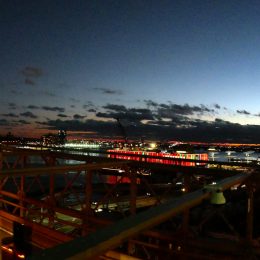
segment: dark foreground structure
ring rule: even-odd
[[[98,156],[87,156],[39,150],[1,147],[0,200],[0,227],[14,235],[2,241],[2,251],[6,255],[18,259],[129,259],[220,259],[258,259],[260,255],[260,227],[258,222],[259,216],[259,166],[255,164],[240,164],[174,159],[174,164],[168,165],[162,164],[159,158],[152,163],[144,156],[140,156],[140,160],[128,158],[123,160]],[[184,166],[183,161],[196,163],[193,166]]]

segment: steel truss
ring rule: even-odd
[[[12,231],[12,221],[25,224],[33,229],[31,241],[43,248],[55,248],[50,253],[57,254],[55,246],[65,251],[67,243],[77,243],[78,239],[86,246],[77,252],[71,251],[71,256],[84,257],[94,257],[99,256],[104,259],[108,255],[130,255],[134,258],[141,257],[151,259],[162,256],[182,256],[191,257],[188,248],[193,248],[192,255],[200,259],[204,257],[214,257],[210,254],[205,256],[205,251],[215,250],[219,252],[221,256],[228,254],[236,255],[238,243],[250,245],[257,243],[253,233],[253,205],[255,188],[255,179],[248,178],[250,174],[237,174],[230,179],[220,182],[222,188],[228,190],[235,185],[239,190],[244,183],[247,189],[246,231],[244,237],[240,234],[226,216],[221,208],[207,207],[208,213],[202,214],[199,222],[192,224],[193,209],[211,195],[209,191],[201,190],[197,193],[196,189],[206,184],[205,179],[202,184],[194,168],[184,167],[182,175],[175,175],[180,168],[175,169],[171,182],[162,184],[153,183],[146,169],[148,164],[125,161],[101,159],[42,151],[7,149],[0,152],[0,217],[2,221],[2,228]],[[223,222],[229,229],[236,242],[227,249],[224,234],[214,234],[221,236],[222,241],[207,242],[203,237],[202,232],[205,225],[215,215],[219,216]],[[85,244],[93,240],[93,236],[98,237],[96,244],[92,246]],[[67,165],[66,160],[74,159],[74,165]],[[224,174],[219,166],[217,170],[211,169],[214,176],[218,170]],[[117,224],[124,235],[116,233]],[[164,205],[172,206],[162,212]],[[107,168],[113,168],[114,172],[108,172]],[[258,249],[254,248],[254,254],[258,254]],[[205,169],[206,175],[210,173],[209,169]],[[228,174],[235,174],[235,171],[229,171]],[[152,217],[150,211],[156,212]],[[118,250],[111,253],[114,247]],[[201,173],[203,169],[195,169]],[[185,201],[179,195],[184,195]],[[177,186],[181,181],[182,187]],[[102,240],[105,233],[106,240]],[[143,211],[144,207],[150,209]]]

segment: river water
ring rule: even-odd
[[[238,160],[245,161],[256,161],[259,157],[260,159],[260,153],[252,151],[245,152],[225,151],[211,151],[199,150],[195,150],[194,153],[207,153],[210,161],[214,161],[225,162]],[[82,151],[69,151],[69,153],[74,154],[85,155],[89,156],[108,157],[108,155],[107,154],[103,154],[95,151],[91,152],[90,151],[86,152]],[[76,164],[75,163],[75,161],[71,160],[67,160],[66,163]]]

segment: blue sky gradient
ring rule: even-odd
[[[201,120],[207,124],[214,124],[218,118],[231,124],[248,125],[260,125],[259,107],[260,87],[260,36],[259,32],[260,18],[260,1],[193,1],[134,1],[118,1],[114,0],[98,1],[44,1],[16,0],[12,1],[2,0],[0,4],[0,33],[1,37],[0,54],[0,86],[1,134],[11,131],[18,134],[28,134],[34,128],[33,135],[38,136],[47,131],[56,131],[60,126],[55,120],[67,121],[63,126],[69,131],[86,132],[86,137],[89,131],[102,135],[98,128],[88,129],[89,120],[94,120],[97,125],[99,121],[107,121],[116,124],[115,120],[105,107],[110,104],[123,105],[129,110],[122,115],[123,123],[127,126],[133,124],[142,127],[162,123],[160,120],[173,122],[170,127],[177,128],[181,127],[193,129],[189,120]],[[182,106],[182,112],[158,119],[159,107],[164,105],[169,106],[174,104]],[[130,110],[135,109],[148,109],[154,115],[150,118],[133,122],[129,118],[129,113],[138,113]],[[209,110],[195,111],[185,114],[185,104],[191,107],[205,107]],[[181,123],[173,120],[175,115],[184,116]],[[74,120],[83,127],[73,128]],[[106,113],[105,117],[97,116],[98,113]],[[152,106],[148,101],[156,102],[157,106]],[[42,108],[46,106],[53,109]]]

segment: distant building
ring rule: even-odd
[[[46,146],[59,145],[63,145],[66,141],[66,137],[67,135],[65,130],[60,130],[59,129],[58,134],[54,134],[50,133],[43,135],[41,139],[42,139],[42,145]]]
[[[59,144],[65,144],[66,140],[67,134],[65,130],[59,130],[58,134]]]

